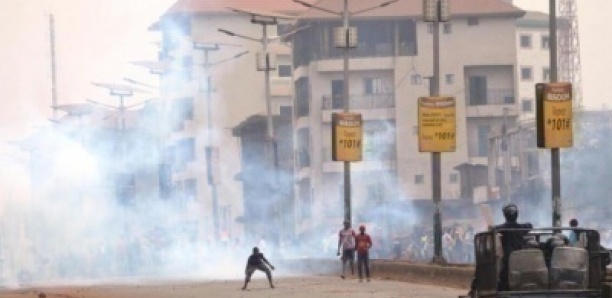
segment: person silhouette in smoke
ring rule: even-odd
[[[247,261],[245,272],[246,277],[245,278],[245,282],[242,290],[247,290],[247,285],[250,281],[252,274],[257,270],[263,271],[266,275],[269,282],[270,288],[274,288],[272,279],[272,275],[270,269],[274,270],[275,268],[264,256],[257,247],[254,247],[252,255],[250,255]]]
[[[349,262],[351,271],[351,275],[354,275],[354,263],[355,241],[355,231],[351,227],[350,222],[345,220],[343,224],[344,224],[344,229],[340,230],[338,236],[338,248],[337,255],[340,256],[341,254],[341,247],[342,249],[342,258],[341,256],[342,264],[342,273],[341,278],[344,279],[345,277],[346,263]]]

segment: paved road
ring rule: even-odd
[[[428,298],[456,297],[466,291],[456,289],[391,281],[373,280],[369,283],[360,283],[355,279],[345,280],[335,277],[297,277],[276,280],[276,289],[270,289],[264,279],[258,278],[253,280],[248,291],[240,290],[242,283],[237,280],[225,281],[191,282],[184,281],[176,282],[142,282],[131,284],[111,284],[82,287],[54,287],[35,289],[0,290],[0,298],[159,298],[242,297],[254,298],[273,297],[304,298],[333,298],[337,297],[364,298],[419,297]]]

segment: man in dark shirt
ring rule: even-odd
[[[499,233],[501,236],[501,243],[503,251],[498,287],[500,291],[505,291],[509,290],[508,278],[509,264],[509,257],[512,252],[522,249],[525,241],[524,237],[527,234],[528,230],[533,228],[531,223],[517,223],[518,213],[518,207],[514,204],[508,204],[502,209],[506,221],[502,224],[494,227],[495,230],[500,230]]]
[[[264,256],[263,253],[260,253],[258,248],[254,246],[252,255],[249,256],[246,267],[245,272],[246,277],[245,278],[245,283],[241,290],[246,290],[248,282],[250,282],[250,279],[255,270],[259,270],[265,272],[271,288],[274,288],[270,267],[273,271],[275,269]]]

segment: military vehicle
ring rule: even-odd
[[[600,297],[612,298],[610,291],[611,282],[607,281],[606,267],[610,262],[610,251],[601,246],[599,234],[596,230],[572,228],[544,228],[525,230],[504,230],[492,228],[488,231],[479,233],[474,237],[475,261],[475,274],[471,289],[467,296],[459,296],[468,298],[487,297]],[[504,232],[521,233],[524,239],[523,248],[512,252],[508,258],[508,287],[504,289],[500,285],[499,275],[502,265],[502,258],[503,254],[501,238]],[[578,240],[570,244],[567,237],[561,236],[573,232],[579,235]]]

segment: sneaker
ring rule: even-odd
[[[345,276],[343,275],[339,276],[343,279],[345,279]]]
[[[270,286],[273,290],[275,288],[273,284],[270,284]]]
[[[246,291],[246,287],[242,287],[243,292],[245,289]]]

